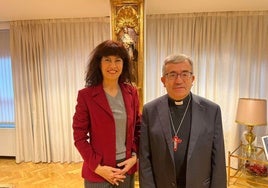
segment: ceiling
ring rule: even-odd
[[[42,19],[65,18],[97,17],[110,16],[110,0],[0,0],[0,22],[6,22],[14,20],[23,20]],[[145,14],[178,13],[207,12],[232,11],[251,11],[268,10],[268,0],[189,0],[185,1],[179,0],[145,0]]]

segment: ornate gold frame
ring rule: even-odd
[[[133,65],[133,72],[136,78],[136,85],[138,89],[141,109],[143,105],[143,79],[144,73],[143,75],[144,63],[144,0],[110,0],[111,6],[111,23],[112,39],[122,41],[125,45],[129,52],[132,59]]]

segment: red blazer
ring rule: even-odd
[[[73,119],[73,129],[74,143],[84,161],[82,169],[82,177],[92,182],[100,182],[105,181],[102,177],[94,173],[94,171],[98,165],[98,164],[116,167],[116,157],[115,159],[116,149],[115,124],[114,118],[106,97],[102,84],[101,85],[88,87],[81,90],[78,93],[76,109]],[[128,84],[121,83],[120,86],[124,102],[127,115],[126,153],[126,158],[130,158],[132,156],[132,152],[138,153],[140,121],[141,121],[141,115],[139,111],[139,103],[137,91],[134,87]],[[133,174],[137,169],[137,164],[131,169],[129,170],[128,174]]]

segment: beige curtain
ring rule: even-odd
[[[84,86],[84,79],[87,60],[92,49],[102,41],[110,38],[110,29],[109,18],[84,18],[82,19],[70,19],[48,20],[26,21],[15,21],[10,23],[11,53],[14,85],[16,138],[16,162],[26,161],[39,162],[68,162],[81,160],[80,156],[74,147],[72,136],[72,117],[74,112],[76,101],[77,91]]]
[[[225,139],[226,153],[235,149],[243,139],[242,134],[245,130],[244,126],[235,124],[235,119],[238,97],[248,97],[268,99],[268,11],[261,11],[259,12],[231,12],[209,13],[178,14],[164,15],[148,15],[146,22],[146,47],[146,55],[145,94],[145,102],[153,99],[165,93],[165,89],[160,82],[162,62],[167,55],[173,53],[184,53],[191,56],[194,61],[194,73],[196,77],[192,91],[194,93],[205,97],[221,105]],[[254,130],[258,136],[255,143],[258,145],[262,145],[260,137],[268,134],[266,127],[258,127]]]

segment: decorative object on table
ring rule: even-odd
[[[250,161],[246,161],[245,166],[247,173],[250,175],[265,177],[267,177],[268,173],[267,166],[263,164],[253,163],[248,162]]]
[[[266,160],[268,160],[268,134],[267,136],[263,136],[262,139],[263,147],[265,152]]]
[[[247,143],[244,148],[244,151],[247,157],[249,157],[254,156],[256,149],[254,145],[253,144],[254,141],[256,136],[253,132],[253,128],[256,126],[266,125],[267,123],[267,101],[264,99],[244,98],[240,98],[238,102],[237,112],[235,121],[239,124],[248,126],[247,127],[247,131],[244,136],[247,142]]]

